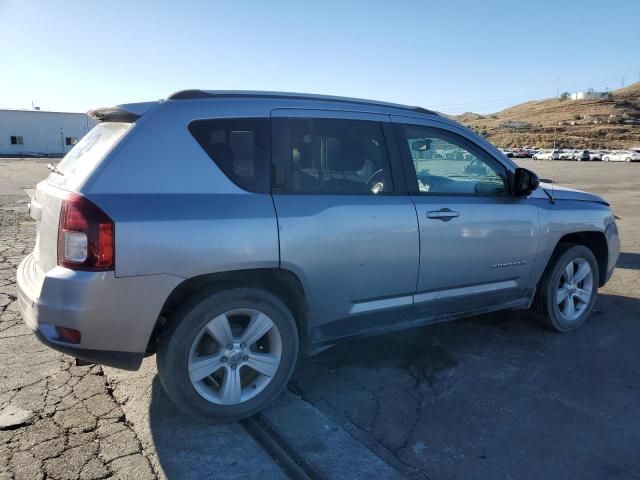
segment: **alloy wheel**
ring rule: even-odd
[[[254,309],[238,309],[228,311],[210,320],[197,335],[189,352],[188,371],[191,383],[200,396],[213,403],[224,405],[235,405],[253,398],[265,389],[277,372],[282,352],[282,341],[278,328],[268,315]]]
[[[594,285],[593,270],[585,258],[574,258],[565,267],[559,279],[556,291],[556,305],[561,316],[567,321],[572,322],[577,321],[588,306],[594,291]]]

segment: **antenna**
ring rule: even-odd
[[[556,151],[557,143],[557,134],[560,122],[559,117],[559,109],[561,101],[558,94],[556,98],[557,103],[556,112],[556,118],[553,137],[553,147],[551,155],[552,166],[551,179],[551,202],[554,203],[554,195],[555,173],[555,165],[554,152]],[[559,77],[556,77],[556,91],[559,92]]]

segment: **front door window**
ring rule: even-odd
[[[502,195],[507,192],[506,185],[506,171],[499,163],[470,146],[463,138],[447,131],[416,125],[403,125],[404,138],[410,151],[418,182],[418,192],[424,194],[450,194]]]

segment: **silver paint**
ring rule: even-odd
[[[245,192],[228,179],[204,152],[187,130],[188,122],[204,118],[289,116],[304,115],[412,123],[450,130],[477,144],[513,173],[517,166],[481,137],[448,119],[389,104],[350,103],[327,97],[226,97],[206,99],[171,100],[121,106],[142,116],[84,179],[71,189],[52,179],[38,184],[33,213],[38,219],[38,239],[34,252],[21,263],[18,274],[21,309],[29,328],[48,331],[51,324],[81,329],[83,348],[143,353],[165,300],[181,282],[199,275],[259,268],[284,269],[298,276],[306,297],[310,327],[351,321],[383,311],[390,321],[397,321],[393,312],[420,307],[425,319],[528,303],[559,239],[570,232],[598,232],[604,234],[608,245],[607,279],[620,253],[618,233],[610,207],[599,196],[545,184],[526,198],[506,197],[378,195],[274,195]],[[61,203],[72,191],[86,196],[114,220],[116,227],[116,264],[114,272],[76,272],[57,266],[57,233]],[[443,208],[458,213],[446,222],[426,216]],[[542,189],[552,193],[556,203],[552,203]],[[509,268],[490,268],[494,265],[509,265]]]

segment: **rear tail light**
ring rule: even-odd
[[[115,257],[115,227],[113,221],[100,209],[84,197],[74,194],[63,201],[58,232],[58,265],[76,270],[95,271],[113,270]]]
[[[55,329],[58,335],[58,339],[67,343],[79,344],[81,340],[81,332],[75,329],[64,327],[56,326]]]

